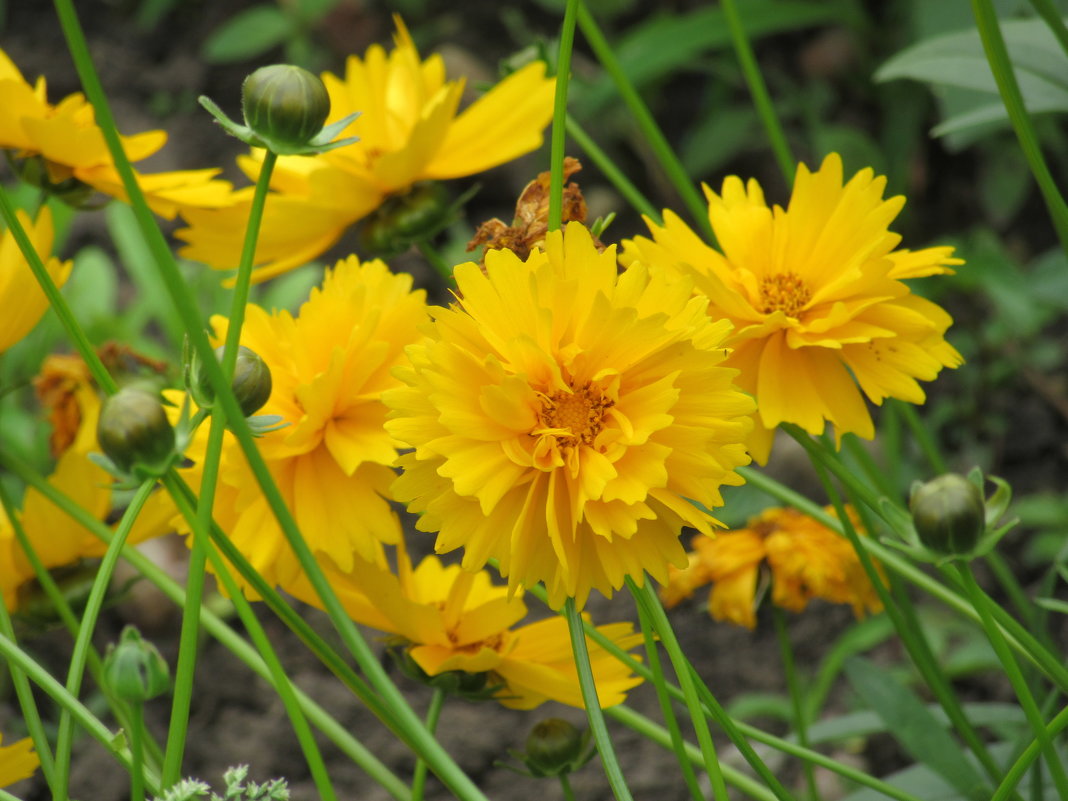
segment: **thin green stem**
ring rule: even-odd
[[[634,209],[657,224],[662,223],[662,216],[652,203],[642,194],[626,175],[599,146],[578,122],[569,114],[566,120],[567,132],[575,142],[588,156],[620,194]]]
[[[983,628],[1009,679],[1032,728],[1036,740],[1041,744],[1059,798],[1068,798],[1068,776],[1055,748],[1046,731],[1046,723],[1017,662],[1007,644],[1000,628],[995,622],[990,612],[991,602],[987,595],[981,590],[968,563],[960,562],[955,567],[969,598],[979,613]]]
[[[80,691],[88,654],[91,648],[91,638],[121,551],[136,518],[155,485],[155,478],[143,481],[126,510],[102,560],[88,598],[72,653],[67,676],[66,689],[69,695],[76,698]],[[69,708],[64,707],[59,720],[56,751],[56,781],[53,794],[56,801],[67,801],[69,790],[70,766],[74,729],[74,721]]]
[[[438,250],[425,239],[420,239],[415,242],[416,246],[419,251],[427,261],[442,278],[454,285],[453,267],[444,259]]]
[[[1057,7],[1053,0],[1030,0],[1032,6],[1058,40],[1063,50],[1068,54],[1068,29],[1061,15],[1061,11]]]
[[[779,606],[772,604],[775,627],[789,695],[791,700],[794,727],[799,745],[808,748],[809,744],[807,733],[808,729],[800,681],[797,673],[793,648],[787,628],[785,614]],[[818,801],[819,795],[812,763],[803,761],[803,770],[808,790],[808,795],[811,801]]]
[[[570,784],[570,782],[566,773],[559,774],[559,779],[565,801],[576,801],[576,798]]]
[[[598,696],[589,656],[584,622],[576,608],[573,598],[568,598],[564,604],[563,614],[568,623],[573,652],[581,691],[591,731],[612,791],[617,801],[633,801],[629,788],[624,778],[609,734],[606,726],[604,714]]]
[[[427,729],[431,734],[435,733],[446,696],[445,692],[439,688],[435,688],[426,714],[425,723]],[[412,783],[411,796],[412,801],[423,801],[427,775],[427,764],[422,759],[418,759],[415,766]]]
[[[143,704],[139,702],[131,702],[132,718],[130,732],[130,746],[132,757],[131,784],[131,801],[144,801],[145,795],[144,781],[142,776],[143,764],[143,744],[145,733],[143,714]]]
[[[634,118],[643,137],[702,232],[713,242],[714,236],[709,219],[707,204],[700,194],[645,103],[629,78],[593,17],[583,2],[578,9],[578,24],[595,55],[613,81],[622,99]]]
[[[0,657],[23,672],[60,706],[70,714],[77,724],[94,738],[128,770],[132,770],[132,758],[128,749],[117,745],[121,740],[101,722],[76,697],[72,695],[49,673],[5,635],[0,634]],[[159,794],[159,780],[147,766],[144,770],[146,785],[151,792]]]
[[[577,13],[580,4],[578,0],[567,0],[559,41],[554,102],[554,110],[551,133],[550,180],[549,206],[547,220],[547,231],[556,231],[561,225],[562,216],[564,159],[565,153],[568,90]]]
[[[427,760],[431,768],[454,794],[467,801],[482,801],[486,797],[425,728],[404,697],[390,679],[374,652],[348,616],[311,552],[256,446],[255,440],[204,331],[199,309],[149,208],[121,144],[109,106],[93,64],[72,0],[54,0],[61,26],[85,92],[93,106],[97,120],[146,242],[194,349],[202,361],[204,373],[215,392],[215,400],[224,410],[231,429],[272,512],[343,642],[382,700],[391,724],[414,751]]]
[[[638,609],[640,625],[643,636],[648,663],[653,677],[652,682],[655,688],[662,715],[671,737],[671,745],[692,798],[696,801],[703,801],[704,795],[699,785],[688,755],[686,751],[686,744],[671,702],[671,698],[666,689],[667,685],[660,658],[652,620],[643,606],[639,604]]]
[[[948,466],[937,445],[923,421],[914,405],[903,401],[892,400],[893,410],[904,419],[915,440],[934,472],[940,475],[948,472]]]
[[[992,797],[990,801],[1005,801],[1015,794],[1015,789],[1029,767],[1043,750],[1045,743],[1054,741],[1056,736],[1068,726],[1068,707],[1064,707],[1045,727],[1045,737],[1041,739],[1036,738],[1023,751],[1005,774],[1004,778]]]
[[[704,767],[712,783],[713,797],[719,801],[727,801],[728,797],[726,786],[707,720],[702,710],[690,665],[682,651],[666,616],[648,579],[640,589],[628,575],[626,583],[635,601],[652,622],[653,629],[659,637],[668,655],[679,682],[702,754]]]
[[[12,233],[30,268],[64,328],[68,336],[82,357],[100,389],[109,395],[117,391],[117,386],[88,339],[33,246],[17,215],[5,189],[0,184],[0,215],[8,229]]]
[[[171,491],[180,512],[193,530],[193,536],[201,539],[216,576],[220,579],[250,637],[271,674],[275,689],[282,701],[320,797],[326,801],[336,801],[336,796],[329,775],[317,744],[296,697],[293,686],[268,638],[251,607],[225,563],[208,541],[208,532],[200,527],[200,516],[197,509],[187,502],[179,488],[172,489],[173,479],[167,479],[168,490]]]
[[[54,758],[29,681],[25,673],[12,664],[8,664],[13,686],[27,727],[40,761],[42,773],[50,789],[54,782]],[[21,541],[26,536],[4,484],[0,481],[0,506]],[[15,643],[16,639],[10,615],[2,598],[0,598],[0,633]],[[41,563],[36,559],[35,569]],[[37,554],[33,554],[32,565]]]
[[[848,454],[860,467],[870,482],[886,495],[892,497],[897,494],[896,490],[886,472],[880,468],[864,446],[856,436],[849,435],[843,438],[843,447]]]
[[[779,167],[788,185],[793,185],[796,164],[753,51],[738,10],[736,0],[722,0],[721,5],[730,31],[732,42],[755,106],[764,127]]]
[[[1036,133],[1022,96],[999,24],[992,0],[972,0],[973,13],[986,56],[1020,146],[1039,187],[1064,250],[1068,253],[1068,207],[1046,162]]]

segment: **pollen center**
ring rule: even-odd
[[[558,441],[561,446],[573,446],[579,444],[591,444],[602,429],[605,412],[615,402],[603,396],[601,392],[588,384],[571,391],[561,390],[550,396],[543,396],[540,416],[542,425],[546,428],[567,430],[568,434],[557,434]]]
[[[776,311],[781,311],[789,317],[797,318],[800,313],[811,298],[812,292],[800,276],[793,272],[786,272],[767,277],[762,280],[760,286],[760,311],[766,314],[770,314]]]

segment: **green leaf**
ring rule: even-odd
[[[225,63],[249,60],[281,44],[291,35],[293,28],[292,21],[275,5],[257,5],[242,11],[217,28],[204,43],[201,50],[202,58],[211,63]]]
[[[1062,614],[1068,614],[1068,603],[1055,598],[1035,598],[1035,604],[1045,609]]]
[[[973,764],[966,759],[961,746],[939,723],[918,697],[902,684],[888,671],[865,659],[854,657],[845,662],[845,671],[853,688],[884,721],[888,731],[914,759],[926,765],[965,797],[977,800],[989,795],[989,790]],[[923,795],[929,799],[937,796]]]
[[[861,711],[840,715],[815,722],[809,727],[808,738],[811,743],[831,743],[886,732],[888,726],[875,712]],[[1017,704],[992,702],[964,704],[965,715],[976,726],[1016,729],[1027,724],[1027,719],[1022,709]],[[933,704],[927,706],[928,713],[944,728],[949,726],[948,718],[939,705]]]
[[[875,81],[886,81],[905,78],[921,81],[937,87],[973,90],[976,94],[965,107],[950,111],[943,105],[943,122],[931,132],[935,137],[994,123],[1004,124],[1008,119],[977,30],[973,29],[929,38],[898,53],[875,72]],[[1033,113],[1068,110],[1068,57],[1044,22],[1037,19],[1003,21],[1001,27],[1026,107]]]
[[[805,718],[810,721],[818,718],[824,702],[848,658],[858,653],[867,651],[889,638],[894,632],[893,624],[886,615],[878,615],[858,623],[847,630],[837,639],[820,664],[813,682],[805,694]]]

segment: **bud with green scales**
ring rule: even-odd
[[[244,416],[248,418],[261,408],[269,399],[273,385],[270,368],[254,350],[243,345],[238,347],[231,388]],[[204,409],[212,407],[215,397],[214,390],[195,351],[190,359],[192,363],[190,389],[198,405]],[[219,346],[214,352],[217,359],[221,362],[224,352],[224,346]]]
[[[169,667],[153,644],[143,639],[136,627],[127,625],[123,630],[118,645],[110,645],[104,662],[104,678],[115,694],[125,702],[142,703],[168,691],[170,687]]]
[[[175,433],[158,396],[142,389],[130,386],[120,390],[105,401],[101,410],[97,428],[97,438],[102,451],[121,472],[151,475],[163,475],[175,456]]]

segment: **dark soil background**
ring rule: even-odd
[[[135,24],[140,2],[87,0],[80,9],[93,54],[124,133],[165,126],[171,137],[166,149],[143,166],[157,170],[224,166],[226,177],[244,183],[232,160],[241,148],[210,123],[194,98],[205,93],[236,114],[240,82],[255,66],[282,58],[279,50],[253,64],[206,65],[198,51],[206,37],[247,2],[179,1],[161,24],[146,32]],[[294,801],[310,801],[317,796],[278,697],[220,645],[205,638],[198,673],[184,773],[218,784],[226,767],[247,762],[253,779],[288,778]],[[991,454],[989,469],[1014,481],[1018,492],[1064,488],[1066,476],[1065,386],[1048,376],[1041,396],[1028,378],[1014,377],[974,403],[1007,421],[1003,428],[962,438],[961,451]],[[454,699],[446,705],[439,729],[443,743],[489,797],[536,801],[559,797],[559,789],[494,767],[511,749],[520,749],[532,724],[547,716],[560,716],[581,724],[583,712],[551,703],[528,714]],[[726,703],[744,693],[785,693],[777,642],[768,618],[753,633],[711,621],[696,600],[671,613],[685,648],[717,697]],[[519,48],[498,4],[473,2],[460,7],[424,9],[415,2],[404,15],[425,55],[436,48],[445,54],[450,74],[493,81],[498,60]],[[935,145],[922,144],[916,156],[911,212],[897,229],[917,248],[949,231],[966,231],[976,214],[970,155],[948,156]],[[836,90],[834,113],[864,126],[871,110],[852,86],[857,44],[845,28],[778,36],[759,49],[761,61],[789,74],[816,74]],[[400,776],[410,776],[413,757],[268,614],[260,615],[291,676]],[[52,102],[80,88],[49,3],[18,0],[9,4],[0,44],[30,80],[45,73]],[[390,39],[390,10],[377,3],[343,0],[314,33],[326,68],[340,72],[345,55]],[[610,724],[635,798],[671,801],[688,796],[671,754],[617,725]],[[174,665],[179,625],[177,613],[148,586],[140,585],[133,598],[106,615],[99,628],[98,647],[115,640],[124,622],[136,622]],[[483,188],[467,210],[471,229],[488,217],[509,218],[519,190],[549,163],[546,150],[476,178]],[[72,796],[83,801],[121,801],[128,796],[128,777],[95,742],[84,736],[76,743]],[[790,630],[802,670],[810,670],[853,619],[848,609],[816,603],[805,614],[791,617]],[[613,153],[657,206],[681,206],[631,130],[611,138]],[[705,91],[705,77],[691,73],[661,87],[657,113],[675,143],[694,123],[695,96]],[[619,209],[612,240],[643,232],[642,224],[589,163],[579,178],[595,216]],[[376,801],[389,796],[324,741],[324,754],[340,798]],[[784,188],[766,148],[743,156],[728,171],[760,179],[770,199],[785,200]],[[1010,232],[1016,247],[1034,254],[1053,243],[1043,209],[1033,200],[1027,223]],[[790,448],[781,446],[772,468],[785,482],[819,497],[802,460]],[[903,764],[892,742],[879,740],[861,755],[836,754],[881,774]],[[69,638],[57,632],[25,644],[45,663],[62,672],[69,654]],[[108,247],[101,213],[80,214],[66,255],[89,242]],[[574,777],[576,795],[588,801],[612,798],[596,761]],[[589,609],[598,623],[635,618],[631,600],[621,595],[613,600],[592,599]],[[560,16],[529,3],[521,13],[524,23],[547,38],[555,36]],[[180,576],[185,546],[170,539],[147,546]],[[660,720],[652,688],[640,687],[630,697],[635,708]],[[149,704],[150,728],[164,740],[168,698]],[[0,729],[8,738],[19,712],[12,697],[0,698]],[[943,375],[932,392],[933,403],[962,391],[954,375]],[[47,798],[43,783],[31,781],[12,789],[28,801]],[[430,693],[398,676],[417,710],[424,709]],[[765,756],[785,780],[797,779],[797,767],[770,753]],[[978,322],[985,311],[943,299],[965,321]],[[428,279],[418,259],[409,256],[394,264]],[[979,681],[974,692],[988,700],[1004,691]],[[594,69],[580,41],[575,71]],[[834,709],[846,710],[851,700],[844,690],[831,698]],[[621,28],[640,18],[638,6],[615,22]],[[720,753],[733,765],[742,763],[725,740]],[[448,794],[431,779],[428,799],[448,798]],[[827,800],[842,791],[828,775]],[[325,618],[309,609],[308,617],[325,630]],[[328,258],[352,251],[348,238]],[[880,652],[890,661],[900,656],[893,645]],[[725,172],[703,177],[716,186]],[[1052,335],[1066,342],[1063,324]],[[471,182],[453,182],[457,194]]]

